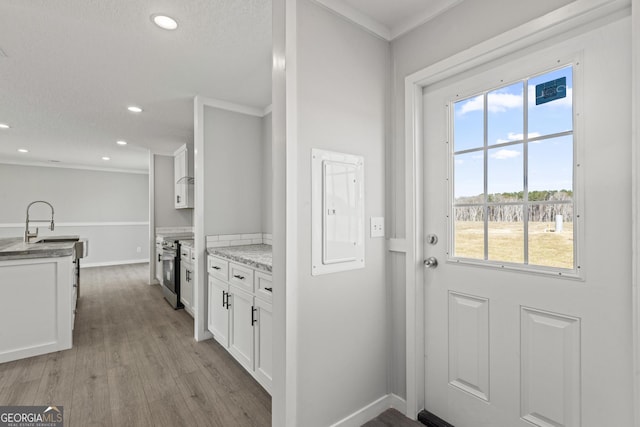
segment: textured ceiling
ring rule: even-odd
[[[12,129],[0,130],[0,161],[37,162],[59,161],[58,165],[79,165],[145,171],[148,167],[148,150],[164,154],[171,153],[182,144],[193,140],[193,96],[200,95],[259,108],[267,107],[271,101],[271,2],[267,0],[55,0],[3,0],[0,4],[0,49],[7,57],[0,56],[0,123],[8,123]],[[150,16],[155,13],[169,14],[179,22],[179,29],[172,32],[161,30],[151,23]],[[145,111],[140,114],[132,114],[125,109],[132,104],[141,106]],[[115,144],[120,138],[130,142],[125,148]],[[18,148],[30,149],[28,154],[17,153]],[[102,155],[112,157],[108,162],[101,160]]]
[[[81,166],[142,171],[148,170],[148,152],[170,154],[183,143],[193,141],[193,97],[197,95],[263,109],[271,103],[271,0],[1,0],[0,5],[0,123],[8,123],[12,129],[0,129],[0,161],[65,166]],[[383,37],[391,39],[422,23],[462,0],[315,0],[347,16],[365,17],[384,33]],[[174,17],[179,23],[178,31],[159,30],[151,21],[151,15],[159,13]],[[140,114],[132,114],[125,109],[130,105],[138,105],[145,110]],[[115,144],[122,139],[129,143],[123,147]],[[29,154],[18,153],[19,148],[29,149]]]

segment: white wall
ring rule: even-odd
[[[405,175],[404,128],[405,124],[404,105],[404,85],[406,76],[475,45],[570,3],[570,0],[546,0],[525,2],[506,0],[486,0],[481,2],[473,1],[465,1],[412,31],[391,42],[393,61],[393,135],[387,161],[390,172],[387,176],[387,186],[390,190],[387,200],[387,237],[403,239],[405,235]],[[405,256],[400,253],[391,253],[388,260],[389,269],[390,303],[392,308],[391,325],[392,367],[392,392],[406,399],[405,332]]]
[[[204,191],[205,235],[261,232],[263,223],[262,194],[263,162],[262,158],[264,149],[262,142],[262,118],[212,107],[204,105],[204,172],[205,186]]]
[[[174,156],[154,155],[154,207],[155,227],[184,227],[193,225],[193,209],[175,209],[174,198]]]
[[[273,198],[272,183],[273,179],[272,160],[272,114],[270,113],[262,117],[262,143],[263,147],[262,152],[262,185],[261,189],[262,205],[262,232],[271,234],[273,231]]]
[[[23,236],[27,205],[34,200],[46,200],[54,206],[56,229],[50,232],[45,224],[38,224],[40,235],[56,234],[61,235],[76,234],[89,239],[89,256],[83,260],[82,266],[149,261],[148,210],[148,175],[142,174],[47,167],[0,164],[0,237]],[[44,205],[36,204],[30,211],[30,219],[50,218],[50,209]]]
[[[294,123],[287,122],[288,131],[298,128],[296,140],[286,142],[297,146],[297,175],[286,178],[295,181],[298,188],[294,219],[286,219],[297,224],[295,247],[287,246],[287,252],[296,252],[298,275],[286,284],[296,288],[297,300],[288,300],[286,304],[296,304],[297,316],[297,424],[310,427],[331,425],[388,394],[387,361],[387,290],[385,278],[385,239],[365,237],[365,269],[311,277],[311,148],[317,148],[365,156],[365,217],[385,216],[385,148],[389,98],[387,89],[390,81],[390,57],[389,44],[308,0],[298,0],[296,49],[297,89],[296,96],[298,120]],[[287,236],[288,246],[294,242]]]

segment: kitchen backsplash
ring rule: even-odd
[[[158,234],[168,234],[187,233],[191,232],[192,233],[194,232],[194,228],[191,226],[186,226],[182,227],[156,227],[155,231],[157,235]]]
[[[248,233],[246,234],[214,235],[206,236],[206,247],[218,247],[235,246],[255,244],[265,244],[272,245],[272,234],[264,233]]]

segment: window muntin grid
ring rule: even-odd
[[[451,110],[453,139],[451,155],[451,235],[449,257],[457,261],[470,261],[501,265],[522,266],[563,271],[576,269],[574,175],[573,64],[531,77],[454,102]],[[536,85],[559,79],[566,78],[566,97],[536,105]]]

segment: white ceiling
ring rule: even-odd
[[[137,171],[148,171],[148,152],[170,154],[183,143],[193,141],[193,97],[197,95],[261,109],[271,104],[271,0],[27,0],[1,0],[0,5],[0,122],[9,124],[11,129],[0,129],[0,162],[41,164],[70,167],[74,166]],[[315,0],[390,41],[462,0]],[[152,24],[150,16],[157,13],[170,15],[180,23],[177,31],[164,31]],[[138,105],[144,109],[144,113],[134,114],[125,110],[128,105]],[[124,148],[115,144],[121,138],[129,143]],[[27,148],[29,153],[18,153],[18,148]]]
[[[3,0],[0,4],[0,47],[7,57],[0,57],[0,123],[8,123],[12,129],[0,130],[0,161],[31,162],[61,161],[57,165],[80,165],[130,170],[148,170],[148,149],[161,153],[171,153],[182,144],[193,140],[193,96],[200,95],[264,109],[271,101],[271,0],[99,0]],[[178,30],[171,32],[160,29],[151,23],[150,16],[155,13],[169,14],[179,22]],[[132,114],[125,109],[134,103],[145,110],[140,114]],[[124,148],[115,144],[120,138],[130,143]],[[28,154],[17,153],[18,148],[30,149]],[[101,160],[102,155],[111,157],[110,161]]]

